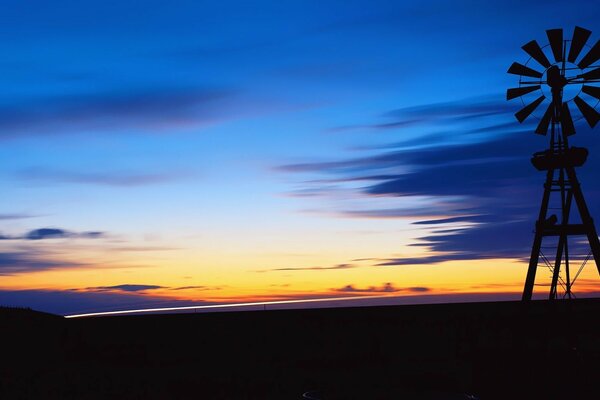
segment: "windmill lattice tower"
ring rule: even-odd
[[[590,47],[586,45],[592,32],[576,26],[571,39],[563,39],[563,29],[546,30],[549,44],[542,48],[534,39],[521,47],[530,57],[526,64],[513,63],[507,72],[519,76],[519,87],[507,90],[507,100],[521,98],[524,107],[514,115],[521,123],[538,109],[541,104],[548,103],[534,133],[549,136],[549,149],[534,154],[531,160],[535,169],[547,172],[538,220],[535,225],[535,233],[530,260],[522,297],[523,301],[531,300],[538,266],[541,260],[552,272],[549,296],[551,300],[559,297],[558,288],[563,288],[562,298],[573,298],[572,286],[589,260],[593,258],[600,274],[600,241],[577,178],[576,169],[584,164],[588,155],[588,149],[569,146],[569,139],[575,132],[574,120],[584,118],[592,129],[600,120],[600,115],[590,103],[598,105],[600,96],[600,65],[594,65],[600,58],[600,40]],[[590,249],[587,255],[573,255],[573,249],[580,250],[581,244],[569,238],[584,236]],[[546,239],[552,244],[543,247],[542,242]],[[572,115],[569,103],[576,104]],[[550,249],[547,256],[541,249]]]

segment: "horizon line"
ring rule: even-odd
[[[168,311],[207,309],[223,308],[242,307],[266,305],[291,304],[331,301],[343,301],[367,299],[393,297],[397,297],[390,295],[377,295],[375,296],[363,296],[341,297],[325,298],[307,299],[285,300],[266,301],[260,302],[232,303],[206,305],[190,306],[166,307],[128,310],[123,310],[99,312],[65,315],[64,318],[75,318],[129,314],[140,313],[150,313]]]

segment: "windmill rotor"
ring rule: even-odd
[[[600,113],[596,109],[600,100],[600,65],[596,64],[600,59],[600,39],[592,46],[587,45],[592,31],[576,26],[570,39],[564,39],[563,29],[550,29],[545,32],[549,43],[542,46],[534,39],[521,47],[529,57],[526,63],[513,62],[507,72],[519,77],[519,87],[507,89],[506,100],[521,99],[523,107],[514,114],[519,122],[523,122],[533,115],[538,116],[539,122],[534,132],[546,136],[552,120],[560,125],[563,135],[569,136],[575,133],[574,124],[575,120],[584,119],[592,129],[600,120]],[[576,118],[574,121],[571,111],[576,109]],[[536,115],[538,108],[542,110],[541,116]],[[573,109],[569,103],[574,103]]]

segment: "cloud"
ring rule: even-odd
[[[379,287],[371,286],[367,288],[356,288],[353,284],[349,284],[340,288],[332,289],[337,292],[352,293],[389,293],[405,291],[412,292],[427,292],[432,289],[425,287],[418,287],[396,288],[392,283],[388,282]]]
[[[414,221],[416,234],[424,229],[426,233],[416,237],[411,245],[425,247],[432,255],[420,258],[413,257],[383,259],[378,265],[382,266],[435,263],[444,261],[489,258],[528,258],[533,237],[534,222],[539,211],[545,176],[530,165],[530,154],[547,146],[548,140],[532,133],[536,123],[519,125],[512,115],[519,107],[499,97],[495,99],[470,99],[394,110],[383,114],[400,122],[422,120],[421,134],[406,135],[408,139],[377,149],[369,149],[369,156],[283,165],[280,171],[308,176],[299,189],[307,193],[317,193],[334,209],[321,209],[321,214],[349,218],[408,218]],[[593,216],[600,213],[600,187],[594,184],[597,180],[593,172],[600,169],[600,146],[586,125],[580,124],[577,135],[570,140],[573,145],[590,148],[590,156],[586,165],[577,171]],[[352,202],[340,198],[339,192],[353,193]],[[573,253],[584,252],[576,257],[585,257],[587,250],[580,245]],[[444,132],[436,131],[438,122],[446,126]],[[387,207],[378,207],[384,200]]]
[[[365,129],[369,130],[390,130],[402,128],[411,127],[423,121],[419,119],[404,119],[402,120],[370,124],[360,125],[352,125],[335,127],[330,129],[331,132],[341,132],[355,130],[361,130]]]
[[[358,267],[357,265],[344,263],[345,264],[338,264],[333,266],[325,267],[316,266],[310,267],[287,267],[255,271],[258,272],[282,271],[316,271],[333,270],[337,270],[354,268]]]
[[[195,286],[186,286],[170,288],[170,290],[178,291],[181,290],[220,290],[223,288],[219,286],[207,286],[197,285]]]
[[[121,93],[113,92],[90,95],[64,96],[35,101],[23,104],[0,107],[0,138],[10,138],[25,135],[53,133],[69,133],[109,131],[134,131],[167,132],[198,127],[215,121],[232,112],[228,103],[234,96],[234,92],[226,89],[195,88],[186,90],[170,89],[133,93]]]
[[[338,131],[362,129],[381,130],[391,130],[409,128],[434,121],[449,124],[474,119],[480,119],[508,113],[512,112],[512,106],[507,103],[499,104],[488,97],[484,97],[466,102],[458,102],[454,101],[402,108],[385,112],[380,116],[386,121],[361,125],[351,125],[332,128],[333,131]],[[430,135],[439,141],[440,137],[446,134]],[[422,138],[419,138],[418,142],[413,144],[423,145]],[[511,128],[506,124],[501,125],[506,128]]]
[[[166,289],[174,291],[187,290],[203,291],[216,290],[221,290],[222,286],[209,286],[199,285],[175,287],[162,286],[158,285],[136,284],[118,284],[120,285],[88,287],[81,289],[72,289],[78,291],[108,292],[116,291],[123,292],[144,292],[149,290]]]
[[[404,289],[411,292],[429,292],[431,289],[427,287],[415,286],[417,287],[410,287]]]
[[[447,254],[430,256],[416,257],[393,258],[387,259],[382,259],[374,265],[378,266],[390,266],[413,265],[428,265],[453,260],[461,260],[467,258],[464,253],[458,253],[454,254]]]
[[[482,215],[467,215],[463,216],[453,217],[447,218],[428,220],[423,220],[414,222],[413,224],[418,225],[435,225],[452,223],[461,222],[485,222],[488,216]]]
[[[67,231],[67,230],[56,228],[38,228],[19,236],[6,236],[4,235],[0,236],[0,240],[32,240],[30,241],[53,239],[75,238],[92,239],[103,238],[106,234],[103,232],[96,231],[78,232]]]
[[[12,275],[22,273],[54,269],[74,268],[83,266],[85,264],[68,261],[51,259],[48,254],[35,251],[16,251],[14,252],[6,252],[0,253],[0,276],[5,275]]]
[[[116,246],[114,247],[110,247],[110,252],[151,252],[170,251],[182,249],[180,247],[164,246]]]
[[[452,120],[479,119],[490,116],[508,114],[514,112],[514,107],[510,103],[494,101],[494,98],[504,96],[488,96],[486,97],[473,98],[465,101],[453,101],[406,107],[385,112],[383,115],[387,117],[396,118],[403,122],[405,119],[416,121],[447,120]]]
[[[393,219],[402,218],[400,219],[413,218],[417,216],[426,216],[435,215],[439,210],[434,206],[429,207],[400,208],[380,209],[352,210],[340,210],[340,215],[347,217],[358,218]]]
[[[36,167],[21,170],[16,173],[16,177],[19,179],[37,183],[51,184],[62,183],[90,184],[95,185],[123,187],[135,187],[167,183],[183,179],[189,177],[190,173],[176,172],[150,173],[141,173],[122,171],[88,172],[59,170],[47,168]]]
[[[36,215],[24,214],[0,214],[0,220],[15,220],[32,218],[36,217]]]
[[[122,284],[118,285],[110,286],[106,286],[88,287],[84,289],[87,291],[112,291],[133,292],[141,292],[149,290],[162,289],[167,287],[156,285],[132,284]]]
[[[69,237],[70,233],[66,231],[61,229],[51,228],[42,228],[36,229],[31,231],[24,235],[23,239],[32,240],[53,239],[60,238],[64,238]]]

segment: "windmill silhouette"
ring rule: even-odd
[[[563,29],[551,29],[546,31],[549,44],[541,47],[534,39],[521,47],[530,57],[526,64],[513,63],[507,72],[519,76],[519,87],[508,89],[507,100],[520,98],[525,106],[514,115],[520,123],[530,116],[543,104],[548,103],[539,120],[535,133],[549,137],[549,149],[533,154],[531,161],[537,170],[546,171],[544,190],[538,219],[535,225],[535,234],[522,299],[526,302],[532,298],[537,268],[540,258],[552,271],[549,299],[557,299],[559,286],[564,290],[563,298],[574,298],[572,287],[588,261],[593,258],[600,274],[600,241],[577,178],[576,169],[584,164],[588,155],[588,149],[569,146],[569,137],[576,133],[574,121],[583,118],[593,128],[600,120],[600,115],[590,103],[599,105],[600,95],[600,65],[594,65],[600,58],[600,40],[590,47],[586,44],[592,32],[576,26],[571,39],[563,39]],[[569,255],[569,239],[573,236],[586,236],[590,251],[584,258]],[[548,257],[542,252],[542,242],[545,237],[556,237],[549,247],[555,255]],[[575,273],[572,264],[576,262],[580,264]],[[570,102],[576,106],[571,114]],[[549,209],[557,212],[549,215]],[[574,207],[579,215],[573,214]]]

